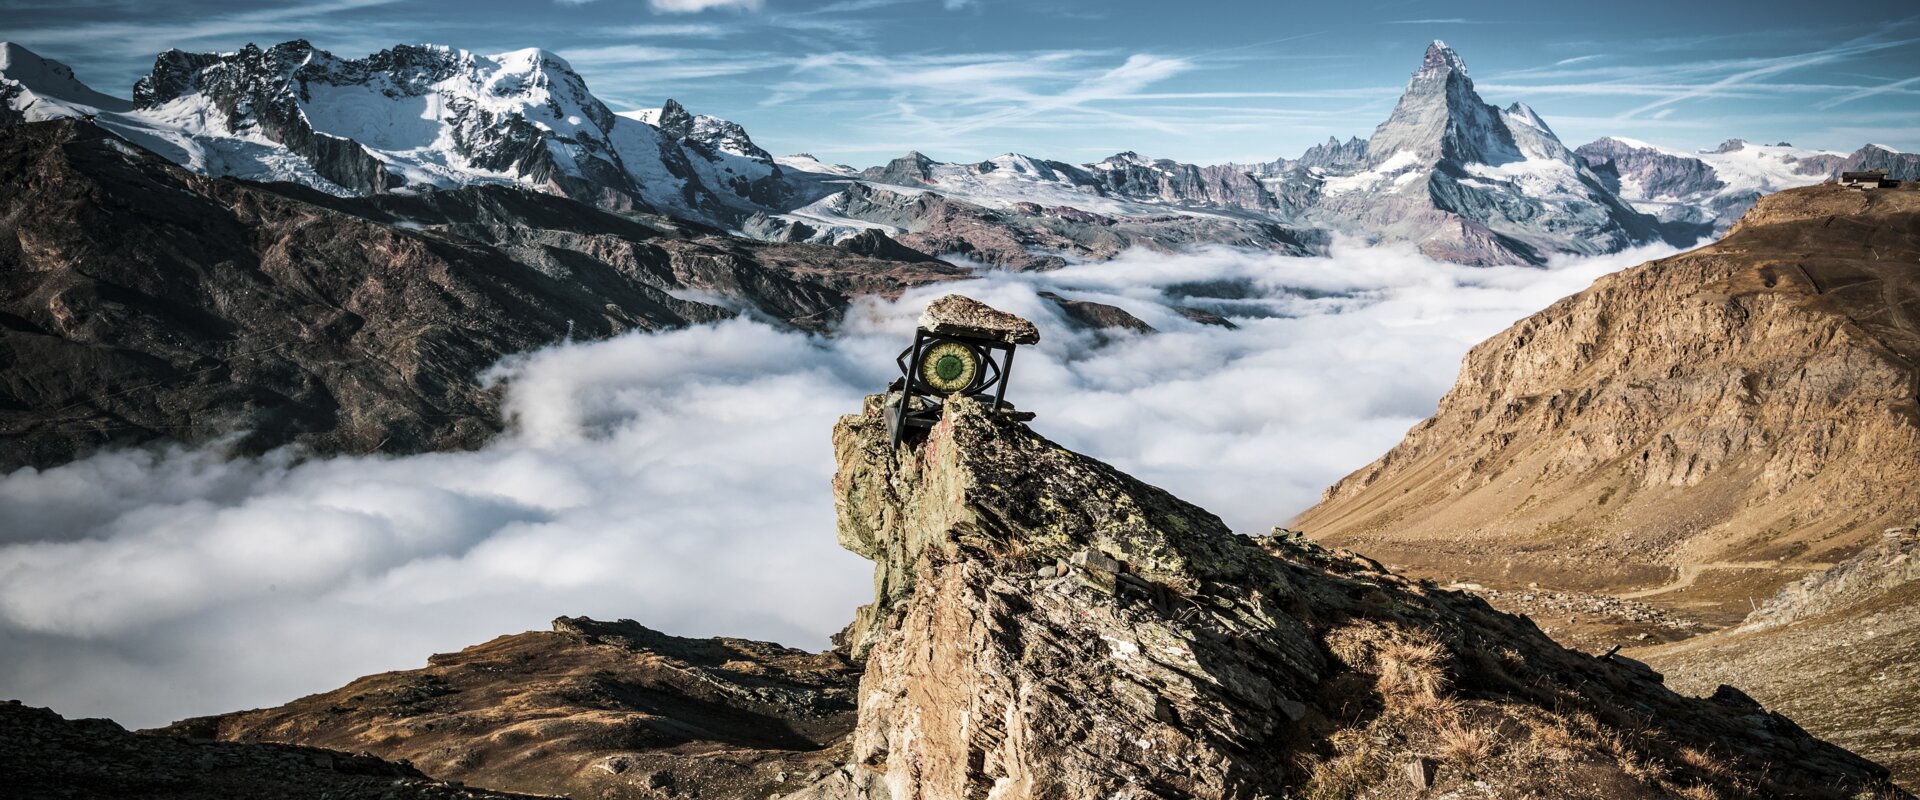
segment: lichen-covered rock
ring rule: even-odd
[[[1559,648],[1527,620],[1498,613],[1476,598],[1400,578],[1366,558],[1290,535],[1238,536],[1213,515],[959,398],[923,441],[893,448],[876,399],[836,427],[836,500],[841,544],[876,562],[876,597],[844,635],[865,665],[850,758],[872,777],[840,780],[840,796],[973,798],[1353,796],[1408,797],[1484,780],[1505,794],[1568,797],[1842,796],[1883,786],[1885,771],[1751,705],[1678,696],[1648,670]],[[1436,764],[1431,790],[1409,784],[1404,766],[1418,756]]]
[[[968,336],[997,340],[1016,345],[1038,344],[1040,334],[1033,323],[1015,315],[1000,311],[964,295],[950,294],[937,299],[928,305],[919,320],[919,327],[935,334]]]

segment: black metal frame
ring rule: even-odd
[[[998,411],[1004,403],[1005,387],[1010,374],[1015,346],[1002,341],[961,335],[934,334],[919,328],[912,344],[897,357],[896,362],[902,370],[902,378],[893,386],[899,393],[899,401],[886,410],[894,446],[899,445],[907,427],[930,428],[939,422],[945,400],[954,396],[983,397],[992,389],[991,410]],[[924,382],[919,375],[922,355],[934,346],[946,342],[958,343],[975,351],[981,365],[973,380],[967,387],[952,393],[940,392]],[[919,411],[910,410],[910,401],[916,397],[921,398],[928,407]],[[1002,354],[998,363],[994,357],[996,353]]]

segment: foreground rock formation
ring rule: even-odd
[[[523,796],[480,790],[429,778],[413,768],[369,756],[305,747],[200,741],[136,735],[105,719],[67,720],[50,711],[9,701],[0,704],[0,783],[9,797],[49,800],[60,798],[213,798],[241,800],[260,798],[332,798],[336,800],[506,800]]]
[[[874,398],[863,414],[843,418],[834,435],[840,469],[834,481],[842,545],[876,562],[876,599],[844,634],[845,645],[866,662],[850,759],[865,769],[803,797],[1145,797],[1410,796],[1484,780],[1502,794],[1566,797],[1845,797],[1880,786],[1883,769],[1809,736],[1729,687],[1701,700],[1674,694],[1644,665],[1564,650],[1524,619],[1501,614],[1476,598],[1395,575],[1369,559],[1287,535],[1240,537],[1208,513],[960,399],[923,442],[893,449]]]
[[[181,721],[154,733],[240,742],[281,742],[376,754],[389,760],[403,760],[436,777],[507,790],[585,798],[651,798],[685,793],[690,796],[758,798],[837,771],[845,755],[836,747],[852,728],[856,666],[836,653],[808,653],[762,642],[734,639],[691,639],[669,636],[633,623],[561,617],[550,632],[526,632],[432,658],[426,668],[368,676],[332,692],[310,696],[279,707]]]
[[[373,198],[336,198],[288,184],[256,184],[196,175],[79,119],[0,126],[0,470],[59,463],[97,446],[167,439],[199,444],[246,431],[240,450],[259,450],[295,441],[320,452],[402,452],[475,446],[501,429],[496,394],[481,384],[480,373],[503,357],[569,339],[583,340],[725,318],[735,311],[675,296],[690,290],[804,328],[822,328],[858,293],[897,293],[909,285],[957,277],[964,271],[939,262],[892,262],[821,245],[756,243],[664,218],[603,212],[566,199],[499,187]]]

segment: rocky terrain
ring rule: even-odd
[[[822,245],[757,243],[668,218],[605,212],[563,198],[500,187],[343,199],[289,184],[257,184],[190,173],[92,123],[58,120],[0,127],[0,321],[0,467],[56,464],[96,446],[166,439],[201,444],[245,432],[232,446],[251,452],[294,441],[319,452],[400,452],[475,446],[501,429],[496,396],[479,378],[499,358],[568,339],[589,339],[730,317],[739,309],[808,329],[830,324],[853,293],[896,293],[907,286],[966,274],[939,261],[895,262]],[[679,299],[687,289],[732,307]]]
[[[550,631],[510,635],[457,652],[432,656],[425,668],[369,676],[333,691],[306,697],[279,707],[185,720],[150,734],[238,742],[278,742],[372,753],[406,762],[436,777],[507,790],[585,798],[762,798],[838,772],[853,723],[857,665],[838,653],[807,653],[763,642],[734,639],[691,639],[669,636],[634,623],[561,618]]]
[[[875,598],[843,635],[845,647],[866,661],[849,758],[863,768],[799,795],[882,797],[1416,797],[1459,792],[1565,797],[1847,796],[1875,787],[1880,769],[1813,740],[1732,688],[1701,700],[1672,693],[1643,665],[1564,650],[1524,619],[1498,613],[1475,597],[1396,575],[1371,560],[1290,535],[1237,536],[1210,514],[1055,444],[971,401],[954,401],[924,441],[893,449],[875,397],[864,414],[844,417],[834,433],[839,469],[834,481],[842,545],[875,561]]]
[[[415,768],[366,755],[282,744],[242,744],[133,734],[107,719],[66,720],[49,710],[25,706],[17,701],[0,702],[0,777],[9,796],[39,800],[109,798],[155,798],[255,800],[262,797],[343,800],[508,800],[527,796],[482,790],[428,777]]]
[[[1876,543],[1829,570],[1789,584],[1737,628],[1713,635],[1633,652],[1673,676],[1675,687],[1687,691],[1706,691],[1719,682],[1734,682],[1821,735],[1892,769],[1896,780],[1909,787],[1920,785],[1920,724],[1912,713],[1920,693],[1920,666],[1912,657],[1920,648],[1920,531],[1910,526],[1888,530]]]
[[[1413,573],[1479,583],[1496,605],[1533,615],[1564,641],[1648,647],[1634,652],[1675,675],[1676,684],[1697,692],[1728,681],[1790,711],[1814,731],[1869,751],[1914,783],[1920,742],[1899,718],[1920,699],[1920,686],[1902,665],[1919,630],[1907,609],[1916,586],[1902,539],[1884,538],[1920,514],[1920,192],[1816,186],[1764,197],[1719,243],[1609,276],[1474,348],[1437,412],[1384,457],[1337,483],[1296,523],[1322,540],[1362,549]],[[1652,627],[1605,607],[1611,602],[1648,603],[1684,625]],[[1552,591],[1599,598],[1585,609],[1515,600]]]

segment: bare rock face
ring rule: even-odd
[[[1850,556],[1890,527],[1920,517],[1920,269],[1920,191],[1860,192],[1817,185],[1766,197],[1718,244],[1610,275],[1474,348],[1438,410],[1381,459],[1336,483],[1298,522],[1318,536],[1428,573],[1606,591],[1640,588],[1653,601],[1680,599],[1723,624],[1736,621],[1781,584]]]
[[[232,799],[279,798],[335,798],[339,800],[506,800],[529,797],[476,789],[432,779],[410,766],[364,755],[300,746],[219,742],[133,734],[107,719],[66,719],[47,709],[27,707],[16,701],[0,702],[0,782],[10,797],[78,800],[115,797]]]
[[[435,777],[544,795],[604,798],[655,798],[682,791],[708,798],[762,798],[839,769],[845,738],[852,728],[856,665],[837,653],[809,653],[769,643],[727,638],[693,639],[669,636],[627,620],[612,622],[562,617],[551,631],[506,636],[455,653],[436,655],[421,669],[379,674],[275,708],[184,720],[157,733],[236,742],[276,742],[328,747],[406,761]]]
[[[835,427],[837,505],[841,545],[875,561],[876,597],[842,636],[865,665],[850,758],[859,771],[838,773],[800,796],[939,798],[1423,796],[1485,781],[1498,794],[1568,797],[1843,797],[1884,787],[1884,769],[1815,739],[1731,689],[1711,701],[1674,695],[1645,665],[1565,651],[1525,620],[1498,613],[1476,598],[1400,577],[1363,556],[1327,550],[1288,531],[1261,537],[1236,536],[1215,516],[1048,440],[976,403],[957,398],[923,441],[893,448],[876,398]],[[1408,782],[1412,763],[1431,789]]]

